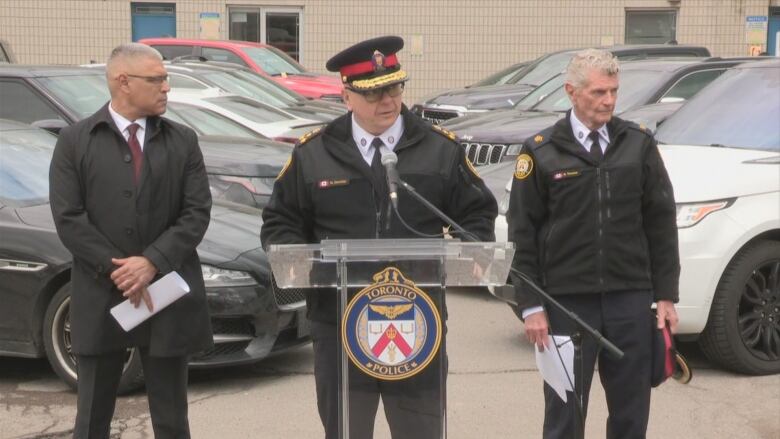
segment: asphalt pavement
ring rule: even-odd
[[[542,381],[535,367],[532,348],[522,337],[522,325],[506,305],[481,291],[452,289],[448,294],[448,347],[450,367],[448,382],[448,438],[456,439],[540,438],[543,415]],[[192,438],[308,439],[323,437],[315,402],[312,353],[309,345],[276,356],[251,366],[192,371],[190,377],[189,412]],[[648,438],[780,439],[780,376],[749,377],[719,370],[707,361],[693,344],[684,344],[680,347],[694,367],[694,378],[688,386],[670,381],[653,391]],[[75,412],[75,394],[59,381],[45,360],[2,358],[0,362],[0,439],[69,438],[71,434]],[[112,428],[112,439],[153,438],[145,393],[139,392],[119,398]],[[586,438],[604,438],[607,413],[602,388],[594,379],[586,431]],[[377,439],[390,437],[380,408],[375,435]]]

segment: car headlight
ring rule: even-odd
[[[523,144],[509,144],[507,148],[505,156],[515,156],[519,155],[522,148]]]
[[[206,287],[227,287],[250,286],[258,285],[257,283],[251,275],[250,273],[242,271],[222,269],[209,265],[201,264],[204,282]]]
[[[699,203],[693,203],[677,204],[677,217],[676,219],[678,228],[687,228],[695,225],[712,212],[722,210],[730,206],[734,201],[734,199],[727,199],[725,200],[718,200]]]

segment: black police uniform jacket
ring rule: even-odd
[[[607,126],[610,142],[603,159],[599,165],[574,137],[568,114],[549,128],[528,139],[524,144],[515,169],[508,213],[509,238],[517,247],[513,266],[539,283],[552,295],[637,290],[653,290],[654,300],[678,301],[679,261],[676,222],[676,210],[671,183],[652,135],[633,123],[613,117]],[[520,309],[542,304],[521,280],[513,278]]]
[[[317,243],[325,239],[365,239],[416,238],[393,216],[388,214],[388,196],[373,189],[384,185],[373,181],[373,175],[354,142],[351,127],[351,112],[334,120],[321,130],[303,138],[295,148],[289,162],[276,181],[270,201],[263,211],[262,241],[264,246],[275,244]],[[394,150],[398,157],[397,167],[400,177],[446,214],[483,241],[494,241],[494,221],[497,214],[497,204],[493,196],[467,162],[463,148],[459,146],[452,134],[429,124],[402,107],[404,131]],[[441,234],[444,223],[422,205],[399,188],[398,203],[400,214],[414,229],[427,234]],[[336,322],[336,295],[334,291],[307,293],[307,306],[309,319],[325,322]]]
[[[115,125],[106,105],[92,116],[62,130],[55,148],[50,169],[50,199],[53,216],[59,237],[73,255],[70,314],[73,353],[91,355],[117,351],[129,346],[147,346],[152,356],[179,356],[204,350],[212,346],[212,336],[200,263],[196,248],[204,235],[210,219],[211,196],[202,156],[195,133],[191,129],[161,117],[148,117],[140,182],[135,186],[133,166],[129,146]],[[159,271],[157,278],[175,269],[188,284],[191,291],[127,334],[109,313],[110,308],[124,300],[110,278],[113,267],[111,259],[140,255],[147,257]]]

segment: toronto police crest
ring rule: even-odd
[[[418,374],[432,361],[438,351],[442,336],[441,319],[435,305],[429,296],[408,279],[396,268],[390,267],[374,275],[374,283],[366,287],[354,296],[347,306],[342,325],[342,340],[348,355],[355,365],[366,374],[379,379],[388,380],[401,380]]]

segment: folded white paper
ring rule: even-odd
[[[558,395],[565,403],[567,399],[566,391],[573,391],[572,383],[574,383],[573,368],[573,361],[574,351],[573,344],[569,336],[552,336],[548,347],[541,353],[535,346],[536,360],[537,366],[544,380]],[[553,343],[558,346],[557,350]]]
[[[153,310],[151,313],[147,308],[146,303],[142,301],[137,308],[131,303],[129,299],[113,307],[110,312],[120,325],[126,331],[130,331],[141,323],[157,313],[184,295],[190,292],[190,288],[186,281],[175,271],[166,275],[155,282],[149,285],[148,289],[153,305]]]

